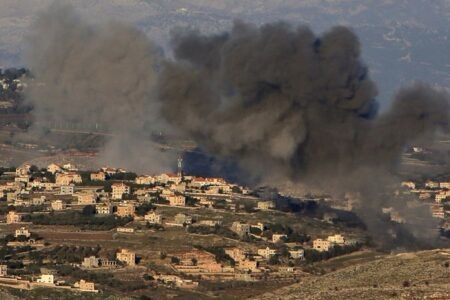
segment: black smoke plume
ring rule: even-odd
[[[376,87],[360,57],[360,46],[357,36],[347,27],[336,27],[318,37],[307,27],[293,28],[283,22],[256,27],[238,22],[229,33],[213,36],[204,36],[197,32],[180,30],[174,33],[173,40],[175,59],[166,64],[159,78],[159,93],[164,117],[172,124],[210,153],[235,160],[257,180],[276,185],[287,181],[304,182],[337,195],[345,191],[358,194],[361,201],[360,212],[378,241],[386,237],[388,229],[381,214],[381,207],[395,207],[403,212],[411,223],[405,225],[415,238],[433,239],[425,229],[435,226],[430,214],[421,207],[404,207],[387,192],[394,181],[393,177],[405,146],[416,139],[448,125],[448,95],[444,92],[419,83],[401,90],[393,100],[391,110],[377,118]],[[381,243],[393,242],[388,239]]]

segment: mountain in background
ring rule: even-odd
[[[371,74],[378,84],[380,92],[380,101],[385,107],[392,93],[402,84],[415,80],[421,80],[448,87],[450,86],[450,57],[447,52],[450,47],[450,0],[387,0],[371,1],[349,0],[254,0],[250,1],[232,0],[94,0],[71,0],[79,11],[93,21],[110,18],[132,23],[144,31],[157,43],[167,50],[170,30],[178,26],[189,26],[206,33],[216,33],[230,28],[234,20],[238,19],[257,24],[278,21],[286,21],[296,24],[308,24],[317,32],[321,32],[335,25],[346,25],[352,27],[360,37],[363,48],[363,56],[366,62],[370,66]],[[53,0],[0,0],[0,66],[22,66],[21,57],[22,39],[37,13],[45,9]]]

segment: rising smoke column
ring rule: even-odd
[[[229,33],[208,37],[194,31],[176,31],[173,36],[175,60],[166,63],[159,79],[159,91],[163,115],[169,122],[194,140],[207,152],[235,160],[256,179],[272,184],[281,183],[289,180],[304,182],[336,194],[351,191],[361,195],[362,204],[359,211],[375,238],[385,244],[393,242],[387,233],[389,229],[380,212],[382,206],[393,206],[409,216],[410,224],[405,225],[409,234],[418,239],[435,238],[426,229],[435,225],[429,213],[421,207],[411,207],[393,200],[390,186],[403,149],[408,142],[448,125],[448,94],[421,84],[400,91],[393,101],[391,110],[377,119],[376,86],[369,78],[367,68],[360,59],[360,47],[358,39],[352,31],[344,27],[335,27],[318,37],[307,27],[293,28],[283,22],[256,27],[238,22]]]
[[[25,61],[35,77],[27,92],[26,98],[34,107],[33,114],[36,121],[33,128],[38,132],[54,124],[66,124],[70,128],[77,130],[93,131],[97,130],[109,132],[114,136],[109,139],[100,156],[103,163],[108,163],[137,170],[156,171],[166,170],[169,164],[167,155],[161,153],[149,139],[152,132],[159,132],[161,123],[156,113],[158,106],[154,93],[155,67],[159,59],[156,49],[144,33],[129,25],[113,21],[90,23],[75,12],[72,6],[57,1],[41,14],[31,28],[26,41]]]

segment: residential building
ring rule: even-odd
[[[94,282],[84,281],[86,280],[81,279],[80,281],[75,284],[75,286],[79,288],[81,291],[96,292],[95,287],[95,286]]]
[[[121,249],[121,251],[116,254],[116,256],[117,260],[118,260],[125,263],[129,266],[133,266],[137,263],[135,263],[136,260],[135,253],[127,249]]]
[[[55,180],[56,184],[61,185],[68,185],[72,183],[82,183],[82,180],[81,175],[75,172],[68,172],[64,173],[57,173],[55,177]]]
[[[434,181],[428,180],[427,182],[426,180],[425,187],[431,189],[435,189],[439,188],[439,183]]]
[[[94,256],[89,256],[91,257],[85,257],[81,265],[85,268],[96,268],[100,266],[100,259]]]
[[[151,224],[162,224],[162,220],[163,218],[161,214],[157,213],[154,211],[148,213],[144,216],[144,220],[150,223]]]
[[[250,251],[246,250],[237,247],[233,247],[235,248],[225,249],[225,253],[231,257],[234,261],[239,261],[244,260],[250,255]]]
[[[344,245],[345,244],[345,240],[344,236],[343,236],[339,234],[334,234],[336,235],[328,236],[327,240],[332,243],[340,245]]]
[[[58,211],[59,210],[64,210],[66,208],[66,204],[61,200],[55,200],[51,202],[51,206],[52,210]]]
[[[37,280],[37,282],[41,283],[50,284],[54,284],[54,275],[50,274],[42,274]]]
[[[214,227],[214,226],[218,226],[222,225],[222,221],[220,220],[202,220],[197,223],[200,225]]]
[[[25,164],[16,168],[16,176],[25,176],[30,174],[31,166],[30,164]]]
[[[238,269],[246,271],[254,272],[258,272],[258,262],[254,260],[250,260],[247,259],[240,261],[238,263]]]
[[[275,232],[272,236],[272,241],[273,243],[282,242],[287,239],[287,235],[285,234],[275,234]]]
[[[9,211],[6,218],[7,224],[21,223],[21,216],[17,213],[14,211]]]
[[[122,203],[117,206],[117,210],[116,215],[120,217],[124,217],[129,216],[133,217],[135,213],[135,205],[131,203]]]
[[[76,195],[78,199],[78,205],[95,205],[97,201],[97,195],[93,192],[81,192]]]
[[[112,199],[122,199],[122,196],[126,194],[130,194],[130,190],[131,191],[129,186],[123,183],[116,183],[111,186],[112,188]]]
[[[58,165],[54,163],[51,163],[51,164],[47,166],[47,172],[52,173],[50,174],[54,174],[58,172],[62,172],[63,171],[61,167]]]
[[[169,201],[170,206],[185,206],[186,204],[186,198],[184,196],[178,195],[172,195],[174,196],[169,196],[165,198]]]
[[[292,249],[294,250],[289,250],[290,257],[293,259],[299,259],[303,260],[304,258],[304,249]]]
[[[248,235],[250,232],[250,225],[245,223],[242,223],[237,221],[232,223],[231,230],[238,234],[240,236]]]
[[[444,182],[441,182],[439,183],[439,187],[442,189],[450,190],[450,182],[448,181]]]
[[[14,236],[17,238],[20,236],[26,236],[24,237],[28,238],[32,235],[31,234],[27,228],[23,227],[16,229],[15,232]]]
[[[63,195],[72,195],[74,194],[74,190],[75,188],[73,184],[68,184],[70,185],[61,185],[60,188],[60,194]]]
[[[272,201],[261,201],[257,203],[257,208],[261,210],[265,210],[274,209],[275,207],[275,203]]]
[[[104,172],[100,171],[101,172],[95,172],[90,174],[90,180],[93,181],[105,181],[106,179],[106,174]]]
[[[266,259],[270,259],[273,256],[277,254],[277,251],[278,250],[267,247],[266,248],[258,249],[257,251],[258,255],[259,255]]]
[[[432,216],[436,218],[444,219],[445,217],[445,212],[444,207],[438,204],[434,204],[430,207],[432,215]]]
[[[4,277],[7,276],[7,265],[0,265],[0,277]]]
[[[78,170],[77,166],[71,163],[68,163],[64,164],[62,168],[65,170],[73,172],[79,171]]]
[[[141,185],[147,185],[154,184],[155,182],[155,178],[152,176],[146,175],[142,175],[144,176],[139,176],[135,179],[135,183]]]
[[[113,213],[113,206],[111,204],[103,203],[101,204],[97,204],[96,207],[96,213],[100,215],[109,215]]]
[[[332,244],[330,241],[321,239],[317,239],[313,241],[313,249],[321,252],[323,251],[327,251],[331,248]]]
[[[450,190],[444,190],[436,194],[435,195],[435,202],[440,203],[444,200],[448,198],[450,198]]]

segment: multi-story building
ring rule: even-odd
[[[257,203],[257,208],[261,210],[267,210],[275,208],[275,205],[273,201],[261,201]]]
[[[127,264],[129,266],[134,266],[136,263],[136,258],[135,253],[127,249],[121,249],[121,251],[116,254],[116,259]]]
[[[169,202],[170,206],[185,206],[186,204],[186,198],[184,196],[178,195],[174,195],[170,196],[167,196],[166,198]]]
[[[267,259],[268,259],[277,254],[277,251],[278,250],[267,247],[266,248],[262,248],[257,250],[258,255],[259,255]]]
[[[248,235],[250,232],[250,225],[246,223],[242,223],[237,221],[232,223],[231,230],[236,233],[240,236]]]
[[[73,195],[74,193],[74,189],[75,189],[73,184],[68,184],[70,185],[61,185],[60,188],[60,194],[63,195]]]
[[[37,280],[38,283],[53,284],[54,284],[54,275],[50,274],[42,274]]]
[[[162,220],[163,218],[161,214],[157,213],[154,211],[148,213],[144,216],[144,220],[150,223],[151,224],[162,224]]]
[[[95,172],[90,174],[90,180],[93,181],[105,181],[106,179],[106,174],[104,172],[100,171],[101,172]]]
[[[56,184],[61,185],[68,185],[72,183],[82,183],[82,180],[81,175],[75,172],[68,172],[64,173],[57,173],[55,177],[55,180]]]
[[[32,235],[31,234],[27,228],[23,227],[16,229],[15,232],[14,236],[17,238],[21,236],[26,236],[24,237],[28,238]]]
[[[78,205],[95,205],[97,200],[97,195],[93,192],[84,192],[77,194],[78,201]]]
[[[6,218],[8,224],[20,223],[21,221],[21,216],[17,213],[14,211],[9,211]]]
[[[0,277],[4,277],[7,276],[7,265],[0,265]]]
[[[87,268],[96,268],[100,266],[100,259],[94,256],[89,256],[91,257],[86,257],[84,258],[82,263],[82,267]]]
[[[81,291],[96,292],[95,287],[95,286],[94,282],[92,282],[86,281],[82,279],[78,282],[77,282],[75,286],[77,286]]]
[[[127,185],[123,183],[116,183],[111,186],[112,188],[112,199],[122,199],[122,196],[126,194],[130,194],[130,187]]]
[[[289,254],[291,258],[296,259],[304,259],[304,249],[292,249],[294,250],[289,250]]]
[[[58,211],[59,210],[64,210],[66,206],[64,202],[61,200],[55,200],[51,202],[51,206],[52,210]]]
[[[272,236],[272,242],[275,243],[282,241],[286,239],[287,239],[287,235],[285,234],[275,234],[275,232]]]
[[[54,163],[51,163],[51,164],[47,166],[47,172],[52,173],[50,174],[54,174],[58,172],[62,172],[62,168],[58,165]]]
[[[332,244],[330,241],[321,239],[317,239],[313,241],[313,249],[321,252],[323,251],[327,251],[331,248]]]
[[[135,207],[134,204],[130,203],[122,203],[117,206],[117,210],[116,215],[120,217],[133,216],[134,216],[135,211]]]
[[[327,240],[332,243],[340,245],[344,245],[345,244],[345,240],[344,236],[343,236],[339,234],[334,234],[336,235],[328,236]]]
[[[111,204],[105,203],[101,203],[103,204],[97,204],[96,207],[96,213],[100,215],[109,215],[113,213],[113,206]]]

